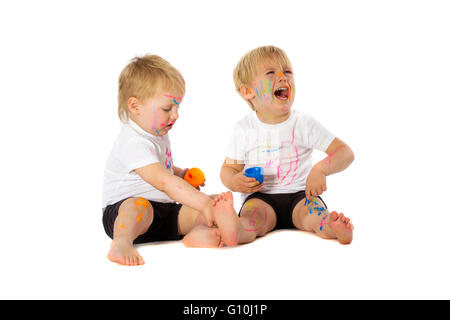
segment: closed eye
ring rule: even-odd
[[[168,112],[172,109],[172,105],[169,104],[169,105],[162,106],[161,108],[163,111]]]
[[[162,110],[166,112],[170,112],[171,111],[173,107],[177,107],[178,111],[180,109],[180,105],[178,104],[174,105],[176,104],[172,105],[171,107],[166,108],[162,108]]]

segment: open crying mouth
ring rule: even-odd
[[[287,87],[279,87],[281,88],[277,88],[274,92],[275,97],[281,100],[288,100],[289,98],[289,88]]]

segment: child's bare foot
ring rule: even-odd
[[[143,265],[144,261],[136,249],[127,241],[122,241],[117,239],[112,241],[111,245],[110,250],[107,256],[110,261],[119,263],[119,264],[132,266],[139,265]]]
[[[223,243],[224,243],[228,246],[233,246],[237,245],[238,241],[238,217],[234,209],[233,202],[233,194],[229,191],[216,197],[214,201],[213,208],[213,212],[215,221],[220,231]]]
[[[222,246],[220,232],[218,228],[210,228],[204,225],[199,225],[191,230],[188,234],[185,235],[182,241],[185,246],[188,247],[216,248]]]
[[[335,210],[330,214],[330,218],[328,224],[331,229],[335,232],[338,240],[341,244],[350,244],[352,241],[352,236],[354,227],[350,221],[350,219],[345,217],[342,213],[338,214]]]

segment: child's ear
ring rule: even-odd
[[[138,99],[134,97],[130,97],[128,100],[128,108],[131,113],[135,115],[138,115],[140,110],[139,103]]]
[[[250,100],[254,98],[255,97],[255,93],[254,93],[253,89],[250,88],[244,85],[241,85],[240,88],[240,93],[243,98],[247,100]]]

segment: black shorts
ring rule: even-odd
[[[274,230],[279,229],[290,229],[295,227],[292,221],[292,213],[297,203],[305,198],[305,191],[298,191],[300,192],[290,193],[270,194],[258,192],[252,194],[247,197],[243,204],[239,213],[239,215],[245,203],[251,199],[257,198],[265,202],[271,206],[274,210],[276,214],[277,220]],[[325,203],[319,195],[320,200],[324,203],[326,209],[327,208]]]
[[[152,205],[154,214],[152,223],[148,229],[144,234],[138,236],[134,241],[135,244],[157,241],[180,240],[182,237],[178,235],[178,217],[179,211],[182,205],[175,203],[162,203],[149,200],[150,204]],[[103,224],[106,234],[111,238],[113,238],[114,223],[118,215],[119,207],[126,198],[114,204],[108,206],[103,211]]]

